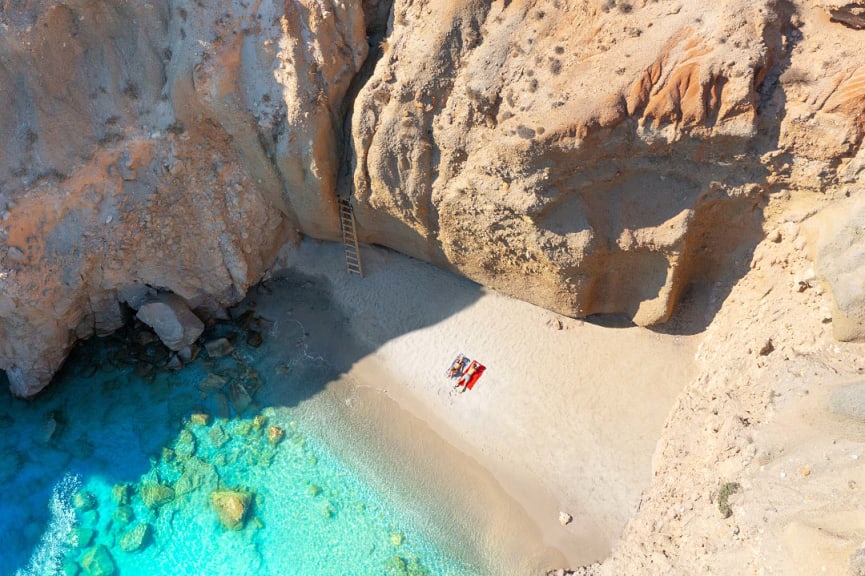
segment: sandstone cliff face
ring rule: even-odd
[[[75,339],[117,327],[124,291],[143,286],[178,293],[194,307],[206,302],[214,309],[232,302],[267,271],[279,245],[302,234],[338,239],[335,194],[351,194],[362,240],[390,246],[534,303],[573,316],[623,312],[642,325],[665,322],[692,286],[711,286],[721,275],[743,273],[760,236],[767,196],[784,193],[816,210],[835,197],[854,193],[864,167],[862,67],[849,48],[858,42],[858,4],[723,0],[709,5],[666,1],[374,1],[309,0],[199,3],[167,0],[121,5],[93,0],[5,2],[0,13],[0,89],[7,105],[0,114],[0,190],[3,204],[0,311],[0,360],[18,394],[31,394],[45,385]],[[827,43],[814,33],[830,29],[839,42]]]
[[[770,70],[782,59],[783,24],[769,2],[756,2],[737,12],[726,2],[712,4],[584,2],[395,2],[392,30],[377,68],[355,103],[352,131],[357,159],[354,182],[358,219],[369,241],[385,244],[455,268],[474,280],[571,316],[625,312],[641,325],[666,321],[683,289],[751,247],[759,230],[759,205],[768,173],[759,156],[777,143],[758,134],[758,111]]]
[[[4,2],[0,7],[0,92],[4,106],[0,116],[0,242],[0,367],[7,371],[15,394],[32,395],[46,385],[76,339],[111,332],[125,320],[122,306],[143,289],[177,293],[205,314],[237,301],[270,267],[281,245],[303,233],[324,237],[336,237],[334,190],[337,161],[335,141],[340,129],[338,105],[366,54],[362,10],[352,3],[338,2],[170,2],[121,3],[81,0],[65,2]]]

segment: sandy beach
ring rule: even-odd
[[[366,278],[346,275],[340,244],[304,242],[297,251],[288,251],[278,264],[281,269],[322,280],[331,292],[329,298],[339,315],[299,306],[292,312],[307,328],[310,351],[325,355],[344,375],[327,386],[326,393],[343,395],[350,409],[360,393],[364,410],[384,415],[383,429],[389,429],[393,438],[403,438],[406,451],[418,450],[412,437],[436,436],[449,446],[438,454],[439,485],[461,486],[466,482],[485,482],[485,493],[502,492],[487,501],[461,504],[475,509],[466,516],[486,519],[490,524],[474,532],[510,530],[517,541],[532,533],[538,565],[553,567],[559,554],[571,567],[604,559],[652,478],[652,454],[675,397],[694,374],[693,357],[698,337],[665,335],[634,327],[610,328],[567,318],[501,295],[426,264],[380,248],[363,247]],[[444,374],[458,352],[481,361],[488,369],[472,391],[457,394]],[[505,508],[509,497],[517,507],[496,518],[496,501]],[[574,521],[564,528],[559,522],[560,510],[572,515]],[[382,433],[371,429],[365,432],[373,437]]]

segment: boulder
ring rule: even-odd
[[[73,498],[73,505],[78,511],[83,512],[96,508],[98,503],[95,496],[90,491],[78,491]]]
[[[89,547],[93,541],[95,535],[95,531],[91,529],[82,527],[78,527],[73,530],[71,535],[74,547],[76,548],[83,549]]]
[[[209,356],[213,358],[220,358],[226,356],[232,352],[233,352],[233,345],[225,338],[221,338],[209,341],[204,344],[205,348]]]
[[[270,444],[274,446],[278,444],[284,439],[285,433],[283,429],[279,427],[275,426],[269,426],[267,429],[267,437]]]
[[[112,496],[115,502],[119,505],[126,505],[130,503],[133,490],[131,485],[123,483],[112,486]]]
[[[204,324],[189,308],[185,300],[175,294],[159,294],[148,299],[139,309],[136,315],[138,319],[152,328],[166,347],[175,351],[181,350],[191,345],[197,340],[204,330]]]
[[[141,497],[144,504],[149,508],[155,510],[173,500],[175,496],[174,490],[167,486],[160,484],[149,484],[142,487],[141,492]]]
[[[126,505],[122,505],[117,508],[112,517],[112,526],[123,528],[132,522],[135,517],[133,507]]]
[[[211,493],[210,498],[211,503],[216,511],[220,522],[224,527],[230,530],[241,530],[244,526],[248,513],[253,501],[253,496],[251,492],[226,490],[224,491],[215,491]]]
[[[204,413],[193,413],[190,417],[190,422],[197,426],[208,426],[210,418],[208,414]]]
[[[82,557],[81,564],[88,576],[113,576],[116,571],[116,566],[113,558],[110,552],[105,546],[100,544],[86,552]]]
[[[123,551],[131,553],[139,551],[143,549],[147,546],[152,530],[150,525],[146,523],[140,523],[124,534],[120,541],[120,546]]]

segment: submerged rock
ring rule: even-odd
[[[225,338],[220,338],[215,340],[209,341],[204,344],[206,350],[209,356],[213,358],[220,358],[229,355],[234,349],[232,344]]]
[[[226,528],[230,530],[241,530],[244,526],[247,515],[253,501],[253,496],[251,492],[225,490],[227,491],[215,491],[211,493],[210,498],[211,503],[216,510],[220,523]]]
[[[252,397],[244,386],[238,382],[232,382],[229,388],[232,403],[234,407],[236,414],[240,415],[245,412],[252,402]]]
[[[86,572],[90,576],[111,576],[115,574],[116,570],[116,566],[113,558],[109,551],[105,546],[101,544],[85,553],[82,559],[81,564]]]
[[[136,552],[146,548],[151,532],[151,528],[149,524],[145,523],[140,523],[129,531],[121,538],[120,545],[121,549],[126,552]]]
[[[184,471],[180,478],[175,485],[175,493],[179,496],[201,489],[203,487],[210,491],[215,490],[218,485],[218,475],[216,469],[213,465],[198,458],[191,458],[184,467]]]
[[[209,423],[209,415],[205,413],[195,413],[190,416],[190,422],[195,425],[200,426],[207,426]]]
[[[119,507],[114,513],[112,517],[112,525],[119,528],[123,528],[132,522],[135,517],[133,507],[124,505]]]
[[[115,502],[119,505],[125,505],[129,504],[133,492],[132,487],[128,484],[119,484],[112,487],[112,495]]]
[[[136,315],[138,319],[152,328],[166,347],[175,351],[179,351],[193,344],[203,332],[204,324],[189,308],[183,298],[173,294],[158,294],[141,306]]]
[[[78,491],[73,498],[73,505],[78,511],[83,512],[94,509],[97,505],[97,501],[94,495],[88,491]]]
[[[145,486],[141,490],[141,497],[144,504],[149,508],[155,510],[173,500],[175,496],[174,490],[167,486],[160,484],[150,484]]]
[[[228,380],[219,374],[211,373],[199,382],[198,387],[201,390],[206,392],[211,391],[220,390],[227,384]]]
[[[270,444],[276,446],[284,439],[285,433],[283,429],[279,427],[275,426],[269,426],[267,430],[267,437]]]
[[[73,530],[71,534],[71,540],[74,547],[81,549],[86,548],[91,545],[95,535],[95,531],[91,529],[82,527],[78,527]]]
[[[263,342],[263,338],[261,333],[257,331],[251,331],[247,334],[246,343],[250,348],[257,348],[261,346]]]
[[[221,447],[230,440],[230,436],[226,432],[223,426],[217,421],[210,430],[209,435],[211,441],[216,448],[220,448]]]
[[[188,430],[185,429],[180,432],[174,447],[175,454],[180,458],[188,458],[194,455],[197,446],[195,436]]]
[[[80,567],[75,561],[70,559],[65,559],[61,568],[63,576],[78,576],[80,573]]]

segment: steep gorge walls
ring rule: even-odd
[[[767,82],[784,62],[785,19],[774,2],[621,2],[396,0],[393,10],[392,30],[374,74],[354,104],[353,131],[356,160],[353,184],[359,222],[367,238],[456,269],[481,283],[574,317],[598,313],[628,313],[639,325],[667,321],[685,286],[738,259],[744,261],[760,233],[760,207],[770,169],[760,157],[778,143],[760,134],[760,106],[775,88]]]
[[[355,3],[319,0],[228,2],[70,0],[65,1],[0,1],[0,266],[0,368],[7,371],[15,394],[31,396],[47,384],[76,339],[111,332],[124,322],[123,304],[135,306],[156,289],[174,292],[205,314],[237,301],[272,265],[279,247],[303,233],[335,239],[337,228],[334,192],[337,161],[335,141],[341,127],[340,101],[367,52],[362,10]]]

